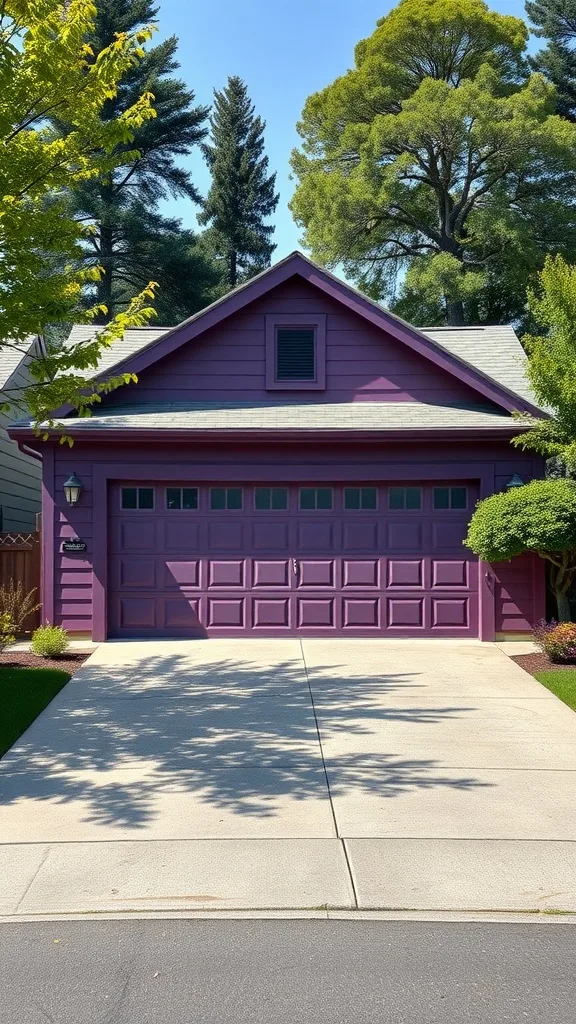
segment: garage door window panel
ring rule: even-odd
[[[310,488],[306,487],[300,489],[299,500],[299,506],[301,511],[330,511],[333,507],[333,492],[332,488]]]
[[[241,488],[233,487],[217,487],[211,488],[210,495],[210,507],[212,511],[221,511],[242,510],[243,506],[243,496]]]
[[[121,507],[123,511],[134,510],[154,510],[154,489],[146,487],[123,487],[121,490]]]
[[[377,494],[377,488],[373,487],[348,487],[344,489],[344,509],[347,511],[372,511],[377,510],[378,505]]]
[[[288,490],[284,487],[256,487],[254,493],[254,507],[256,511],[284,511],[288,510]]]
[[[456,486],[454,487],[435,487],[433,494],[433,502],[434,510],[462,510],[467,508],[467,491],[466,487]]]
[[[187,488],[175,487],[177,488],[168,487],[166,490],[166,509],[171,511],[178,510],[184,510],[189,511],[198,509],[198,488]]]
[[[407,487],[390,487],[388,494],[388,506],[390,511],[418,511],[422,509],[422,489],[419,487],[405,486]]]

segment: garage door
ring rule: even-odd
[[[472,484],[375,485],[261,486],[140,483],[126,482],[112,486],[110,496],[109,618],[111,636],[301,635],[477,636],[478,624],[478,567],[473,555],[461,545],[477,492]]]

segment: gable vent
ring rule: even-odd
[[[315,332],[313,328],[296,329],[292,328],[278,328],[276,334],[276,381],[314,381],[316,373],[315,360]]]

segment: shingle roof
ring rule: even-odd
[[[461,430],[467,428],[485,429],[511,427],[513,422],[508,414],[493,407],[473,406],[467,408],[429,405],[413,402],[379,402],[287,404],[226,402],[222,403],[187,403],[170,402],[123,407],[95,414],[88,418],[62,420],[65,429],[83,433],[99,430],[217,430],[331,430],[384,431],[430,429]]]
[[[30,335],[21,343],[17,345],[14,341],[0,346],[0,390],[5,386],[12,375],[17,369],[28,353],[32,345],[36,339],[36,336]]]

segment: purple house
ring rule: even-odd
[[[517,475],[523,482],[542,472],[539,459],[511,448],[510,439],[519,429],[511,414],[516,410],[538,413],[525,381],[523,351],[511,327],[415,329],[296,252],[174,329],[132,330],[106,354],[100,372],[134,371],[139,381],[109,394],[88,420],[65,415],[67,433],[75,438],[73,447],[38,440],[28,425],[13,426],[10,436],[40,452],[43,459],[43,616],[75,633],[99,640],[116,637],[282,636],[494,637],[525,632],[544,611],[544,575],[541,563],[531,556],[492,566],[480,563],[462,543],[475,501],[505,487]],[[80,498],[71,505],[63,487],[73,473],[83,485]]]

